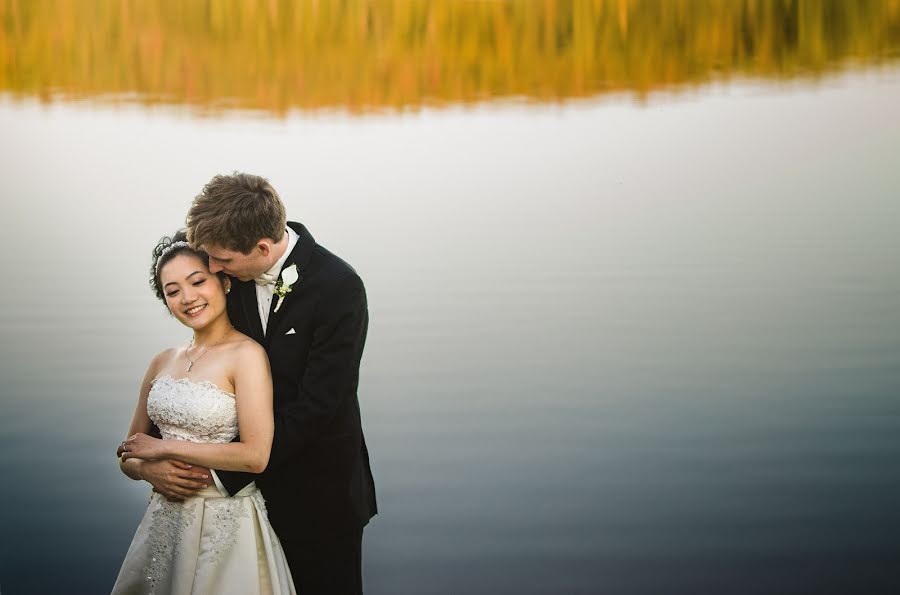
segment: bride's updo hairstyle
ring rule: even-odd
[[[209,268],[209,256],[206,252],[192,249],[188,243],[185,230],[179,230],[171,237],[163,236],[152,251],[152,261],[150,269],[150,286],[157,298],[165,305],[166,301],[159,273],[164,266],[176,256],[182,254],[187,254],[200,259]],[[222,272],[216,274],[220,283],[224,284],[225,276]]]

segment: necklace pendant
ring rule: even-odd
[[[189,362],[189,366],[187,368],[187,372],[190,372],[194,363],[195,362]]]

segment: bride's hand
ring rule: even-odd
[[[124,450],[120,458],[124,461],[133,458],[144,459],[146,460],[164,458],[168,456],[163,440],[152,437],[142,433],[138,433],[127,439],[122,445]]]

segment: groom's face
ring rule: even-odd
[[[270,268],[267,257],[268,253],[264,245],[262,249],[259,243],[249,254],[245,254],[227,249],[217,245],[203,246],[204,250],[209,254],[209,269],[213,274],[221,271],[230,276],[235,277],[243,281],[247,281],[259,276]]]

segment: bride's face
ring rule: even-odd
[[[185,325],[194,329],[202,328],[222,315],[226,308],[226,288],[216,275],[212,273],[199,257],[189,254],[178,254],[165,264],[160,271],[160,280],[162,284],[167,306],[176,318]]]

